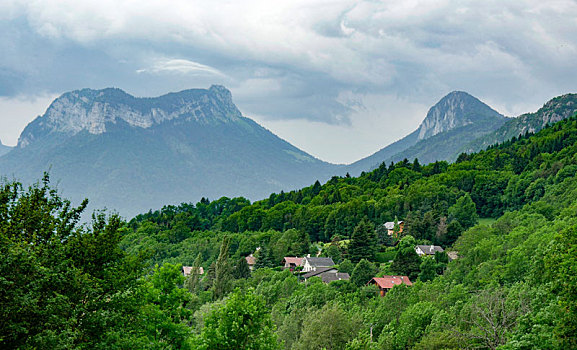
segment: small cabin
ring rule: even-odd
[[[444,250],[442,247],[433,245],[417,245],[415,248],[416,253],[420,256],[434,256],[436,252],[443,252]]]
[[[389,236],[393,236],[394,234],[394,232],[395,222],[385,222],[385,223],[383,226],[387,229],[387,233]],[[399,228],[398,234],[400,234],[403,232],[404,226],[404,221],[397,221]]]
[[[250,256],[245,257],[247,263],[249,267],[250,271],[253,271],[254,267],[256,263],[256,259],[253,255],[253,254],[248,255]]]
[[[183,275],[184,276],[186,277],[192,274],[195,269],[193,266],[182,266],[182,270],[181,271]],[[199,267],[198,270],[197,274],[201,275],[204,274],[204,270],[203,267]]]
[[[283,267],[283,269],[289,269],[290,271],[294,271],[297,267],[302,266],[304,258],[294,257],[284,257],[282,261]]]
[[[382,277],[375,277],[371,279],[368,283],[368,285],[372,284],[376,285],[379,289],[381,297],[383,296],[391,289],[395,286],[404,284],[411,287],[412,283],[407,276],[384,276]]]

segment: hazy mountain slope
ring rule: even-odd
[[[566,94],[552,99],[546,103],[537,112],[524,114],[516,118],[510,119],[496,131],[478,138],[466,145],[462,147],[459,151],[452,155],[451,159],[456,159],[459,153],[465,152],[470,153],[484,149],[489,146],[494,144],[503,142],[526,132],[534,133],[539,131],[545,127],[548,123],[554,123],[572,116],[577,112],[577,94]]]
[[[0,142],[0,156],[1,156],[9,152],[9,151],[13,148],[2,144],[1,139]]]
[[[427,115],[417,130],[400,140],[384,148],[372,155],[349,165],[349,173],[354,174],[373,169],[383,162],[397,161],[406,158],[411,159],[418,158],[423,164],[437,160],[446,159],[473,139],[497,129],[505,122],[506,118],[481,101],[465,92],[455,90],[444,97],[428,111]]]
[[[43,171],[50,169],[53,180],[58,181],[65,195],[76,200],[87,195],[97,207],[105,206],[118,210],[126,216],[168,204],[195,201],[202,197],[241,196],[258,199],[271,193],[301,187],[317,179],[323,180],[331,176],[339,167],[318,160],[284,141],[248,118],[244,118],[232,102],[229,91],[221,87],[212,87],[208,90],[189,90],[152,99],[138,99],[116,89],[78,91],[64,95],[53,103],[44,116],[35,120],[23,131],[17,148],[0,159],[0,172],[5,175],[18,177],[27,182],[39,179]]]

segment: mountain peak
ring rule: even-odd
[[[141,98],[135,97],[118,88],[108,88],[100,90],[86,89],[77,90],[65,93],[52,102],[44,115],[38,118],[28,125],[21,135],[17,147],[25,147],[32,142],[54,132],[70,135],[74,135],[82,131],[86,131],[92,134],[100,134],[106,132],[108,125],[123,122],[131,127],[148,128],[167,121],[180,120],[204,124],[233,122],[243,116],[233,103],[231,91],[222,86],[215,85],[207,89],[190,89],[151,98]]]
[[[429,110],[426,117],[418,129],[418,139],[421,140],[455,128],[482,121],[489,119],[496,119],[503,120],[503,116],[473,96],[463,91],[453,91],[445,96]]]

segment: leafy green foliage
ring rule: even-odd
[[[252,292],[247,292],[235,291],[230,296],[224,305],[212,311],[206,318],[204,322],[204,327],[197,341],[199,349],[229,350],[244,349],[265,350],[278,348],[276,337],[273,331],[274,327],[268,314],[263,299]]]

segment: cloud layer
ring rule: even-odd
[[[452,90],[466,90],[504,113],[514,115],[533,109],[555,95],[576,90],[577,24],[577,3],[571,0],[479,1],[422,0],[372,1],[334,0],[249,1],[151,0],[144,2],[110,0],[90,1],[57,0],[25,1],[8,1],[0,3],[0,44],[4,52],[0,57],[0,95],[6,97],[59,93],[76,88],[118,86],[136,95],[149,96],[192,87],[206,87],[214,83],[224,84],[231,89],[242,111],[272,125],[289,122],[330,124],[354,134],[356,124],[376,123],[372,129],[387,128],[396,134],[415,129],[420,117],[402,113],[405,105],[408,113],[418,113]],[[348,147],[372,145],[374,151],[394,140],[376,139],[379,134],[376,130],[368,142],[353,136]]]

